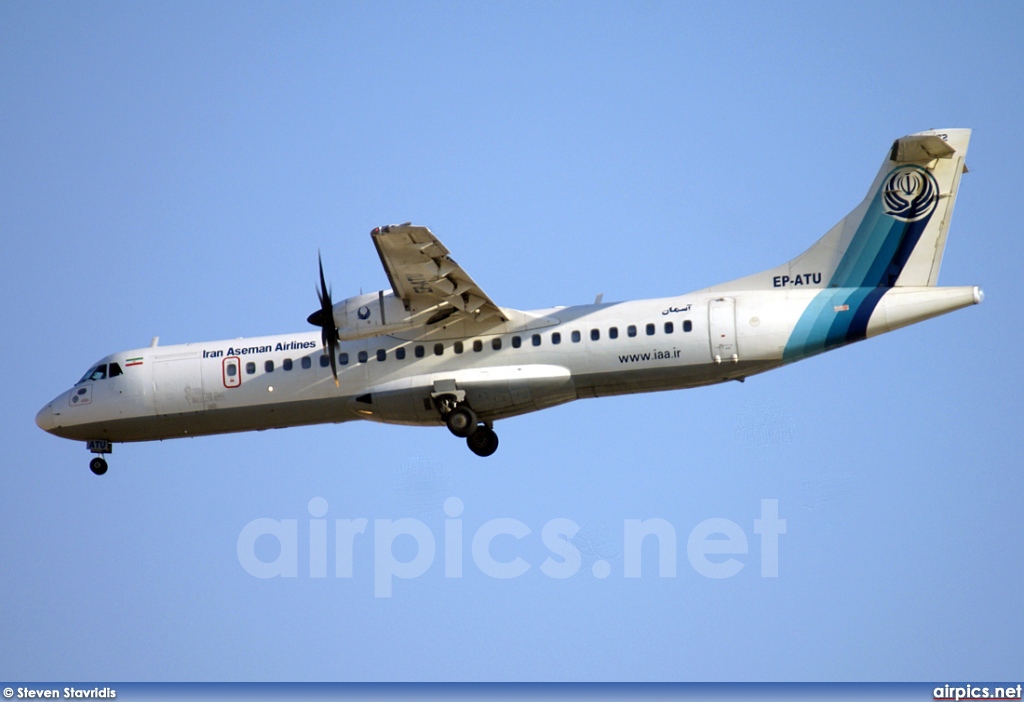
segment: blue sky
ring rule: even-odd
[[[102,680],[938,680],[1019,678],[1024,487],[1019,443],[1022,335],[1013,290],[1020,286],[1022,9],[1018,3],[695,4],[689,3],[115,3],[71,4],[11,2],[0,5],[0,214],[6,379],[0,426],[8,457],[0,500],[0,678]],[[376,225],[410,220],[430,227],[498,304],[522,308],[678,294],[776,265],[802,251],[860,201],[894,137],[934,127],[972,127],[974,132],[940,282],[984,287],[985,304],[728,386],[580,402],[500,423],[501,449],[481,461],[444,430],[351,424],[116,447],[107,476],[92,476],[84,446],[44,434],[32,423],[36,411],[106,353],[141,346],[308,330],[319,248],[336,298],[388,285],[367,233]],[[375,597],[375,520],[419,519],[437,540],[437,556],[421,577],[395,581],[391,598]],[[297,520],[297,578],[258,579],[246,572],[236,552],[240,533],[258,519]],[[327,501],[326,521],[366,518],[347,580],[309,577],[310,500]],[[741,571],[728,579],[705,578],[687,559],[687,536],[707,519],[731,520],[749,540]],[[677,533],[678,572],[659,578],[656,549],[644,547],[641,578],[624,578],[624,522],[663,518]],[[470,540],[482,524],[501,518],[519,520],[531,533],[494,541],[494,557],[531,565],[520,578],[489,578],[470,558]],[[563,581],[543,575],[542,527],[555,518],[580,524],[581,571]],[[788,529],[779,539],[778,578],[760,577],[761,541],[753,529],[765,499],[775,500]],[[445,504],[459,498],[465,545],[463,578],[444,577]],[[394,543],[395,558],[412,559],[415,544],[408,536]],[[277,547],[264,536],[254,552],[271,561]],[[594,561],[609,563],[609,577],[595,577]]]

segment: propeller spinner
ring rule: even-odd
[[[321,327],[322,345],[329,358],[335,385],[340,386],[337,371],[337,354],[339,335],[338,329],[334,321],[331,293],[326,284],[323,269],[321,256],[318,251],[319,275],[319,287],[317,292],[321,308],[308,316],[307,320],[310,324]]]

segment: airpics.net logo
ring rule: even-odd
[[[914,166],[905,166],[896,169],[888,176],[883,191],[882,202],[885,213],[898,220],[906,222],[918,221],[930,215],[934,210],[939,198],[939,190],[935,178],[926,171]]]
[[[586,533],[572,518],[552,518],[541,526],[539,533],[519,519],[503,517],[467,524],[463,518],[464,502],[454,495],[443,502],[443,525],[439,525],[440,539],[426,522],[413,518],[371,520],[363,517],[326,519],[330,506],[323,497],[313,497],[306,506],[310,519],[255,518],[242,528],[237,540],[237,557],[242,568],[255,579],[298,578],[300,554],[309,560],[309,578],[327,578],[330,567],[335,578],[353,578],[358,573],[373,572],[373,593],[376,598],[391,598],[397,580],[412,580],[429,572],[438,559],[439,541],[445,579],[461,578],[470,566],[489,578],[505,580],[524,576],[535,567],[546,577],[560,581],[583,573],[601,580],[613,575],[615,558],[592,558],[594,552],[579,537]],[[747,566],[750,545],[747,533],[739,523],[726,518],[709,518],[695,525],[685,538],[685,555],[692,570],[710,580],[734,577]],[[621,575],[626,578],[641,578],[645,558],[655,560],[659,578],[675,578],[678,570],[679,532],[669,520],[656,518],[624,518],[621,533]],[[786,520],[779,517],[778,499],[761,499],[759,516],[752,520],[752,533],[759,541],[760,578],[779,577],[779,536],[786,533]],[[545,550],[543,560],[533,552],[532,562],[523,555],[537,550],[524,540],[538,537]],[[367,555],[372,541],[372,564],[355,554]],[[333,548],[329,548],[329,532],[333,538]]]

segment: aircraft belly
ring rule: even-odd
[[[574,376],[580,398],[609,396],[667,390],[685,389],[740,379],[780,366],[780,361],[742,361],[639,369],[619,371],[588,373]]]
[[[433,425],[440,424],[440,417],[431,399],[429,386],[420,381],[415,383],[416,378],[410,377],[387,383],[349,400],[348,404],[352,410],[360,413],[365,419],[386,423],[413,425]]]
[[[76,440],[107,439],[114,442],[133,442],[258,430],[324,423],[337,423],[357,419],[346,405],[346,398],[317,399],[160,415],[149,415],[115,419],[58,427],[52,431],[56,435]]]
[[[492,420],[531,412],[577,399],[576,389],[568,369],[559,365],[526,364],[515,366],[496,366],[426,374],[384,383],[368,390],[364,395],[349,400],[349,407],[370,420],[396,424],[435,425],[443,422],[434,402],[434,396],[448,392],[458,393],[474,410],[481,420]]]

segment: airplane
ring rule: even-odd
[[[36,416],[37,426],[56,436],[86,442],[93,474],[104,475],[113,444],[358,420],[407,425],[444,426],[479,456],[489,456],[497,450],[496,421],[585,398],[688,388],[735,381],[983,301],[980,287],[937,287],[937,279],[971,133],[969,129],[928,130],[894,140],[864,200],[804,253],[775,268],[683,295],[654,299],[592,304],[524,311],[497,305],[427,228],[409,223],[374,228],[371,234],[391,287],[334,303],[319,260],[319,307],[307,320],[321,331],[163,346],[155,338],[150,346],[111,354],[92,365],[77,383],[45,405]]]

